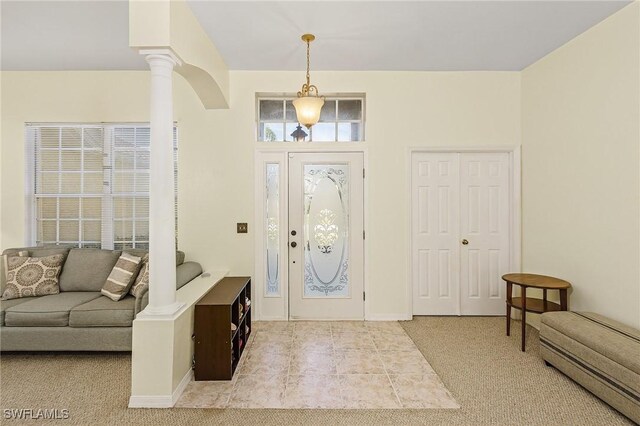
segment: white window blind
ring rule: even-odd
[[[32,242],[39,245],[58,244],[112,249],[135,248],[149,248],[149,188],[150,130],[148,125],[117,124],[83,125],[47,125],[26,125],[27,146],[33,151],[33,167],[26,167],[33,172],[33,195],[32,199],[33,219]],[[174,126],[174,173],[177,188],[177,130]],[[177,216],[177,196],[174,201]]]

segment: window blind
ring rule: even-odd
[[[34,180],[33,209],[35,243],[39,245],[56,244],[113,249],[134,248],[149,248],[149,194],[150,130],[148,125],[115,124],[103,125],[49,125],[27,125],[26,134],[28,146],[33,147]],[[174,174],[177,194],[177,128],[174,127]],[[177,195],[173,201],[177,217]]]

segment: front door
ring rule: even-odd
[[[363,153],[290,153],[289,159],[289,310],[291,319],[364,319],[364,239],[363,216]]]

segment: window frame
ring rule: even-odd
[[[260,140],[260,123],[267,123],[282,124],[286,134],[286,125],[290,123],[286,119],[286,106],[284,106],[283,113],[285,114],[282,121],[272,120],[260,120],[260,102],[264,100],[291,101],[297,98],[296,93],[269,93],[257,92],[255,98],[255,121],[254,119],[255,132],[254,136],[257,144],[286,144],[290,145],[303,144],[360,144],[366,142],[366,93],[332,93],[322,95],[326,101],[330,101],[337,100],[336,109],[336,120],[324,123],[335,123],[335,140],[329,141],[325,141],[309,140],[301,142],[290,140],[270,141]],[[361,114],[361,120],[342,120],[338,119],[340,101],[347,101],[350,100],[360,100],[362,105]],[[361,123],[360,139],[356,141],[339,141],[339,123]],[[304,129],[311,137],[313,128],[310,133],[307,129]],[[285,140],[287,135],[285,134]]]
[[[43,246],[59,245],[84,247],[89,244],[98,244],[100,248],[113,250],[116,245],[120,246],[129,244],[133,248],[138,248],[137,244],[148,244],[149,240],[137,240],[135,233],[136,221],[140,219],[148,221],[150,219],[138,217],[134,209],[133,218],[116,218],[113,206],[116,198],[133,198],[131,199],[149,197],[149,192],[139,192],[134,189],[132,193],[115,192],[113,185],[116,168],[114,164],[116,151],[130,151],[134,153],[134,169],[128,172],[135,170],[136,152],[147,151],[136,146],[119,150],[112,146],[115,131],[119,128],[150,129],[150,123],[129,123],[125,122],[93,123],[31,122],[25,122],[24,126],[25,170],[25,245],[32,246],[39,244]],[[102,153],[102,194],[84,194],[82,185],[79,193],[63,193],[59,185],[58,193],[36,194],[37,167],[36,138],[29,134],[38,128],[57,128],[61,133],[63,128],[81,128],[83,140],[85,128],[102,128],[102,148],[92,149]],[[38,200],[47,198],[58,199],[67,198],[79,198],[79,211],[77,220],[79,229],[77,241],[61,241],[59,231],[60,215],[59,200],[55,219],[39,219],[43,221],[56,221],[56,242],[38,241]],[[83,219],[82,202],[84,198],[102,198],[101,215],[99,219]],[[179,125],[174,121],[174,156],[176,243],[178,220],[177,214],[178,144]],[[87,240],[83,238],[83,225],[84,221],[96,221],[101,223],[100,241]],[[132,232],[131,239],[115,239],[114,229],[117,221],[124,222],[130,219],[132,223]],[[81,148],[69,148],[68,150],[84,152],[85,148],[83,143]],[[60,146],[48,150],[58,152],[67,149]],[[81,175],[81,182],[85,173],[81,170],[77,172]],[[51,172],[60,174],[61,170]],[[59,135],[59,144],[63,140]]]

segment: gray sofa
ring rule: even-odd
[[[59,278],[60,294],[5,300],[0,301],[0,351],[131,351],[132,321],[148,304],[148,291],[135,298],[131,294],[116,302],[102,295],[100,291],[122,251],[84,248],[46,247],[8,248],[2,255],[16,255],[20,251],[28,251],[31,257],[41,257],[63,253],[66,257]],[[177,289],[183,286],[202,274],[202,267],[196,262],[184,262],[184,252],[176,252]],[[126,252],[139,256],[146,254],[145,250],[125,249]],[[2,292],[5,285],[5,273],[3,269],[0,274]]]

